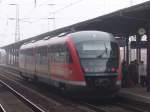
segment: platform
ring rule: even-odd
[[[148,92],[146,91],[146,87],[136,86],[137,87],[129,88],[122,88],[120,92],[120,96],[122,96],[126,98],[133,99],[133,100],[142,102],[150,104],[150,92]]]

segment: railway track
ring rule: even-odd
[[[2,105],[0,103],[0,112],[6,112]]]
[[[65,99],[61,98],[61,96],[54,95],[50,94],[53,95],[49,97],[46,95],[44,95],[39,92],[34,87],[28,88],[29,85],[30,86],[32,85],[30,84],[27,86],[25,83],[21,84],[19,81],[22,79],[15,74],[11,73],[12,71],[11,72],[7,71],[8,72],[1,70],[0,77],[0,79],[4,80],[6,82],[14,88],[16,89],[16,87],[18,92],[19,90],[19,93],[24,94],[24,96],[28,97],[28,99],[29,99],[33,102],[38,102],[38,104],[34,103],[37,105],[41,108],[46,112],[48,112],[52,110],[52,111],[61,112],[59,111],[63,112],[67,112],[65,111],[72,112],[93,112],[93,111],[83,106],[79,106],[78,104],[75,104],[75,102],[68,99]],[[15,78],[16,76],[19,78],[16,79],[18,79],[17,81],[12,78]],[[55,97],[53,99],[49,98],[51,97]],[[26,91],[26,93],[23,92]],[[9,74],[10,76],[7,75]],[[24,86],[23,84],[24,84],[25,84]],[[22,87],[19,87],[20,86]],[[54,93],[55,95],[55,92]]]
[[[28,99],[19,93],[7,84],[1,80],[0,79],[0,84],[4,86],[5,87],[19,99],[23,102],[34,111],[37,112],[46,112]],[[5,110],[3,108],[0,109]],[[1,105],[1,107],[2,107],[2,106]],[[3,111],[2,110],[2,112],[3,112]]]
[[[3,73],[4,75],[2,76],[10,80],[16,84],[17,84],[23,88],[27,89],[27,90],[39,95],[39,96],[44,98],[46,100],[50,100],[48,101],[56,105],[61,105],[63,104],[68,105],[72,102],[68,102],[68,104],[65,100],[67,99],[64,99],[60,96],[62,95],[59,90],[55,88],[51,88],[51,86],[49,86],[49,85],[38,82],[27,81],[21,80],[23,79],[19,76],[15,74],[8,71],[6,72],[7,71],[3,71]],[[2,70],[1,71],[2,73]],[[57,93],[58,92],[60,93]]]
[[[37,112],[50,112],[48,111],[53,109],[53,110],[57,109],[54,107],[60,106],[61,109],[61,104],[55,101],[40,94],[39,94],[33,90],[30,89],[26,87],[24,87],[20,85],[15,83],[10,79],[8,80],[6,76],[0,76],[0,84],[1,84],[6,87],[7,87],[7,89],[11,91],[14,95],[24,103],[34,111]]]
[[[96,105],[90,103],[84,102],[82,102],[82,105],[89,107],[88,108],[93,110],[97,112],[149,112],[149,109],[143,109],[139,107],[127,104],[119,103],[112,104],[100,105],[96,104]]]
[[[76,101],[68,101],[68,98],[67,100],[65,99],[61,100],[63,99],[59,98],[61,97],[56,95],[55,97],[58,97],[55,99],[62,99],[60,100],[61,104],[65,105],[63,104],[75,107],[77,110],[81,110],[83,112],[83,111],[94,112],[118,112],[116,111],[121,112],[149,112],[150,109],[148,105],[146,104],[142,105],[144,104],[140,102],[136,102],[132,101],[131,103],[130,99],[120,99],[120,101],[118,100],[119,101],[115,101],[111,103],[109,102],[110,103],[105,103],[105,105],[96,101],[95,103],[87,102],[89,101],[84,102]],[[12,70],[9,72],[8,70],[7,72],[12,75],[13,74],[13,77],[18,77],[18,80],[20,80],[20,77],[14,73],[12,73],[14,71]]]

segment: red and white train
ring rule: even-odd
[[[120,88],[121,84],[121,74],[120,69],[121,71],[120,64],[119,47],[114,37],[110,34],[105,32],[97,31],[80,31],[78,32],[71,33],[64,35],[58,36],[50,38],[47,37],[42,40],[37,41],[33,41],[22,45],[20,49],[19,56],[19,61],[20,75],[26,79],[30,78],[50,84],[66,91],[87,92],[89,91],[92,92],[105,95],[112,95],[117,93]]]

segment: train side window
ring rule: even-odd
[[[41,50],[41,58],[42,64],[47,64],[47,47],[42,47]]]
[[[60,49],[59,45],[55,45],[54,48],[55,52],[54,50],[54,63],[60,63],[61,58],[60,57]]]
[[[61,48],[60,53],[60,57],[62,60],[61,61],[62,63],[66,63],[67,64],[72,63],[72,59],[67,45],[65,42],[64,44],[62,44],[60,48]]]
[[[50,45],[48,48],[48,54],[49,62],[51,65],[52,61],[52,47]]]
[[[55,62],[55,46],[53,44],[51,47],[50,45],[48,52],[49,58],[49,62],[52,64],[56,63]]]
[[[68,47],[66,43],[65,45],[66,57],[66,63],[72,63],[73,61],[72,60],[72,56],[71,55]]]
[[[64,64],[67,63],[65,64],[72,63],[72,59],[70,55],[70,53],[68,49],[66,44],[56,44],[58,45],[53,45],[49,47],[48,53],[49,57],[49,61],[51,64],[54,63]]]
[[[57,45],[56,55],[57,53],[56,58],[56,63],[58,63],[62,64],[66,63],[65,57],[66,57],[65,53],[64,46],[63,44],[61,44]]]
[[[37,58],[36,57],[37,61],[36,59],[37,64],[47,64],[47,47],[39,47],[40,48],[37,48],[36,52],[36,56]]]
[[[40,48],[36,48],[36,63],[39,64],[40,64]]]
[[[19,60],[24,62],[25,60],[25,55],[24,50],[20,50],[19,53]]]
[[[32,63],[33,60],[32,59],[33,54],[32,49],[33,48],[29,49],[26,49],[25,51],[26,55],[26,59],[27,63]]]

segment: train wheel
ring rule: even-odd
[[[22,76],[23,80],[28,81],[30,79],[28,77]]]
[[[38,82],[38,78],[35,74],[33,77],[33,81]]]
[[[19,73],[20,75],[23,79],[23,80],[28,81],[29,79],[29,78],[22,75],[24,73],[21,72]]]
[[[66,90],[66,85],[63,83],[59,83],[59,87],[62,92],[64,93]]]
[[[22,78],[22,72],[19,72],[19,74]]]

